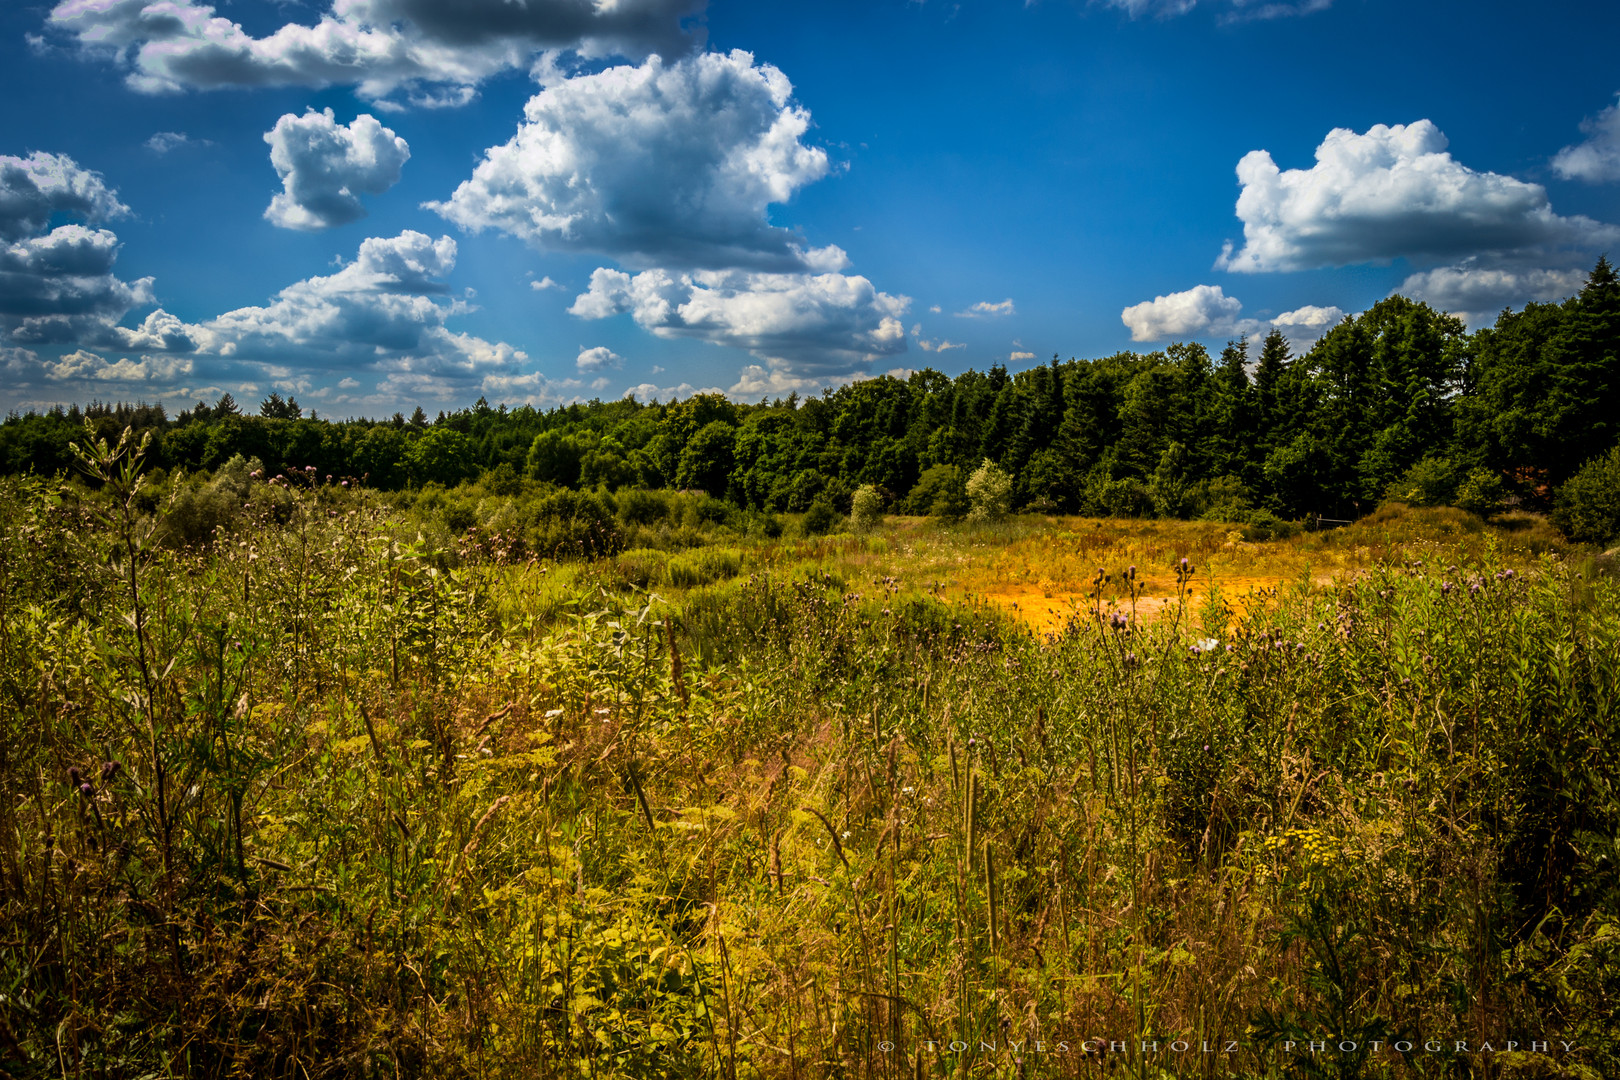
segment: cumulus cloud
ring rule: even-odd
[[[113,274],[119,241],[111,231],[74,224],[59,226],[44,236],[24,239],[0,247],[0,327],[16,340],[46,343],[105,337],[112,325],[134,307],[154,302],[151,277],[125,283]]]
[[[605,346],[582,349],[575,360],[577,370],[587,373],[593,373],[622,367],[623,358]]]
[[[1279,328],[1296,348],[1307,346],[1318,339],[1343,318],[1345,313],[1337,307],[1308,305],[1267,320],[1240,317],[1243,305],[1237,298],[1226,296],[1220,286],[1199,285],[1189,290],[1165,295],[1125,308],[1121,314],[1122,322],[1130,329],[1133,342],[1152,342],[1180,338],[1218,338],[1243,334],[1256,335]]]
[[[1009,355],[1009,361],[1013,362],[1034,359],[1036,355],[1031,352],[1014,350]]]
[[[1221,327],[1230,328],[1243,306],[1236,297],[1227,297],[1220,286],[1199,285],[1187,291],[1159,296],[1126,308],[1121,313],[1122,322],[1131,330],[1131,339],[1135,342],[1158,341],[1173,337],[1228,332]]]
[[[554,280],[548,275],[536,281],[530,281],[529,286],[533,291],[544,291],[554,289],[561,290],[565,287]]]
[[[1319,339],[1345,318],[1347,313],[1336,306],[1325,306],[1307,305],[1292,311],[1282,313],[1269,321],[1268,327],[1279,329],[1296,349],[1305,347]]]
[[[136,362],[126,357],[111,363],[101,356],[84,350],[78,350],[42,366],[46,378],[58,382],[71,379],[104,382],[134,383],[155,380],[167,381],[191,372],[194,364],[191,359],[179,357],[144,357]]]
[[[34,151],[26,158],[0,154],[0,241],[13,241],[43,233],[55,214],[71,214],[95,223],[127,216],[129,210],[97,173],[82,168],[69,156]]]
[[[454,239],[406,231],[393,238],[367,238],[360,246],[357,258],[332,275],[309,278],[284,288],[269,305],[229,311],[206,324],[218,356],[260,363],[272,378],[292,378],[297,368],[373,370],[383,374],[380,391],[444,396],[451,387],[472,386],[484,372],[506,372],[524,363],[528,356],[509,345],[451,331],[444,324],[449,318],[471,310],[465,301],[451,298],[443,279],[454,267],[457,249]]]
[[[955,314],[959,317],[978,318],[1002,316],[1016,314],[1013,299],[1009,298],[999,302],[980,301]]]
[[[1570,269],[1540,269],[1518,270],[1466,265],[1439,268],[1411,275],[1394,291],[1449,312],[1461,315],[1472,325],[1491,322],[1504,307],[1521,306],[1528,301],[1559,301],[1580,291],[1587,279],[1587,272]]]
[[[1492,172],[1477,172],[1455,161],[1446,151],[1447,139],[1431,121],[1421,120],[1409,125],[1376,125],[1363,135],[1347,129],[1333,129],[1317,149],[1313,168],[1280,170],[1266,150],[1245,154],[1236,168],[1242,188],[1236,212],[1244,224],[1244,246],[1235,252],[1229,243],[1215,266],[1237,272],[1286,271],[1408,258],[1499,257],[1620,240],[1620,229],[1582,217],[1560,217],[1552,212],[1544,187]]]
[[[1588,137],[1581,143],[1563,148],[1552,160],[1552,167],[1561,177],[1567,179],[1576,178],[1591,182],[1620,181],[1620,104],[1612,105],[1582,122],[1579,129]]]
[[[195,0],[62,0],[50,14],[51,28],[74,37],[86,53],[110,58],[128,70],[127,83],[139,91],[154,93],[233,86],[355,86],[363,97],[377,99],[401,89],[410,103],[423,107],[466,104],[478,83],[500,72],[528,67],[537,53],[564,51],[585,57],[624,56],[638,60],[652,54],[679,57],[701,45],[704,0],[361,0],[334,0],[313,27],[291,22],[260,38]]]
[[[310,108],[302,117],[285,113],[263,139],[271,146],[271,161],[281,179],[284,191],[275,195],[263,216],[278,227],[301,230],[317,230],[356,221],[368,213],[358,197],[362,194],[378,195],[397,183],[410,152],[407,142],[367,113],[359,115],[347,126],[336,124],[332,108],[319,113]]]
[[[659,387],[656,383],[645,382],[626,389],[622,396],[648,403],[663,401],[672,401],[687,398],[700,393],[725,393],[720,387],[697,388],[686,382],[670,387]]]
[[[901,319],[909,305],[909,298],[881,293],[864,276],[836,274],[778,274],[736,270],[675,273],[660,268],[633,275],[600,267],[592,275],[589,291],[578,296],[569,311],[580,318],[597,319],[628,312],[641,327],[662,338],[688,338],[747,349],[758,357],[794,369],[796,377],[817,378],[869,365],[873,360],[906,352],[907,338]]]
[[[654,56],[638,67],[621,66],[547,87],[527,102],[524,121],[511,141],[489,149],[475,171],[447,200],[425,205],[468,230],[499,229],[544,250],[600,253],[640,268],[835,271],[848,263],[837,247],[808,252],[794,232],[770,225],[766,210],[829,172],[827,153],[800,142],[810,123],[810,113],[791,103],[792,85],[782,72],[740,50],[726,55],[710,53],[670,63]]]

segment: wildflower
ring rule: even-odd
[[[102,763],[100,771],[102,779],[104,784],[110,782],[119,770],[120,764],[116,761],[109,760]]]
[[[68,772],[71,786],[78,787],[81,782],[81,774],[79,769],[75,766],[69,768]]]
[[[86,782],[80,784],[78,789],[80,793],[84,798],[89,799],[94,796],[95,790],[92,784]]]

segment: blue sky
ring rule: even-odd
[[[0,409],[92,400],[211,401],[227,391],[249,405],[276,390],[329,417],[460,408],[476,400],[543,405],[630,393],[663,399],[711,388],[750,400],[929,366],[949,372],[1228,338],[1281,328],[1300,351],[1335,321],[1399,290],[1482,324],[1503,306],[1570,295],[1600,252],[1620,253],[1620,6],[1583,3],[1399,3],[1388,0],[1006,0],[735,3],[731,0],[383,0],[66,0],[0,8]]]

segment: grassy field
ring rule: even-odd
[[[556,564],[434,542],[416,521],[365,496],[324,486],[267,497],[205,549],[163,544],[161,500],[143,515],[133,473],[107,449],[99,495],[21,480],[0,490],[0,1068],[16,1076],[785,1077],[1048,1076],[1606,1077],[1620,1074],[1620,769],[1620,594],[1611,560],[1568,545],[1530,516],[1490,526],[1459,512],[1388,509],[1346,529],[1257,543],[1218,523],[1021,519],[972,529],[897,518],[866,534],[768,540],[716,531],[705,546]]]

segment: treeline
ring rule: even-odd
[[[304,416],[296,402],[271,395],[249,416],[228,396],[169,417],[160,406],[95,405],[10,416],[0,427],[0,471],[66,470],[86,417],[108,434],[129,426],[154,432],[151,463],[168,470],[216,470],[235,456],[259,462],[267,475],[312,471],[387,490],[480,479],[581,489],[698,489],[750,510],[798,512],[819,504],[846,511],[857,488],[872,484],[893,512],[960,514],[966,507],[966,478],[987,459],[1010,475],[1015,508],[1096,515],[1354,517],[1386,497],[1488,510],[1507,496],[1545,507],[1580,468],[1616,447],[1620,417],[1620,281],[1602,258],[1579,294],[1560,304],[1531,304],[1470,335],[1457,318],[1397,295],[1338,325],[1301,356],[1274,330],[1255,350],[1239,339],[1213,358],[1200,344],[1048,364],[1012,374],[1000,365],[951,378],[934,370],[864,381],[801,400],[796,395],[751,406],[708,394],[669,404],[595,400],[545,411],[478,404],[455,413],[334,422]]]

